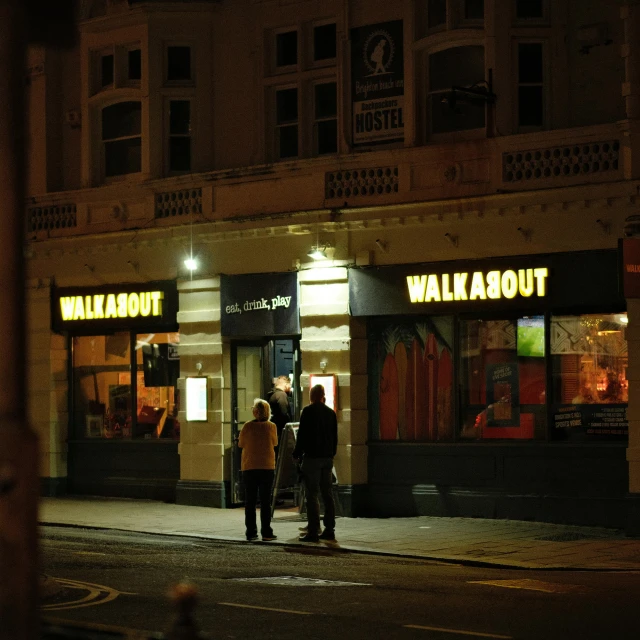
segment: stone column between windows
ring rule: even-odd
[[[303,390],[301,407],[309,404],[309,375],[322,372],[320,362],[326,362],[325,374],[337,374],[338,418],[338,447],[335,464],[341,496],[345,496],[345,507],[347,511],[358,507],[353,503],[361,498],[354,493],[367,484],[366,342],[351,333],[360,326],[348,315],[348,273],[345,267],[313,268],[299,272],[301,302],[300,307],[302,328],[301,349],[302,374],[301,383]]]
[[[625,77],[622,87],[622,93],[625,99],[625,107],[628,129],[624,132],[627,139],[623,140],[622,153],[626,156],[624,160],[625,179],[640,179],[640,42],[637,35],[640,31],[640,4],[627,4],[621,8],[621,17],[623,21],[624,43],[621,47],[621,55],[624,61]]]
[[[225,480],[225,457],[231,450],[229,419],[225,419],[224,407],[229,405],[229,390],[224,388],[222,341],[220,331],[220,277],[215,277],[179,282],[179,308],[178,319],[180,335],[180,374],[179,387],[181,395],[181,404],[178,417],[181,429],[179,449],[180,459],[180,483],[178,491],[178,502],[221,507],[224,497],[223,484]],[[186,422],[185,377],[198,375],[208,377],[209,404],[206,422]],[[197,366],[198,362],[203,366],[199,372]]]

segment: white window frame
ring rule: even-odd
[[[338,84],[336,78],[330,77],[328,78],[319,78],[310,84],[312,105],[311,110],[313,124],[312,129],[313,140],[312,144],[313,157],[326,156],[330,156],[337,153],[338,147]],[[336,87],[336,111],[334,116],[316,117],[316,85],[334,84]],[[331,121],[336,121],[336,150],[331,152],[320,154],[319,149],[318,123],[323,122],[328,122]]]
[[[197,53],[195,43],[187,40],[168,40],[163,42],[163,62],[162,75],[164,87],[196,87],[196,57]],[[188,47],[190,50],[190,79],[168,79],[169,48],[171,47]]]
[[[513,38],[513,85],[514,89],[513,114],[514,130],[520,133],[526,133],[544,130],[548,128],[549,118],[550,71],[548,62],[547,43],[544,38]],[[519,88],[522,86],[542,86],[542,123],[539,125],[520,125],[519,118]],[[536,83],[521,83],[519,77],[519,44],[540,44],[542,51],[542,71],[543,75],[542,82]]]
[[[194,155],[195,133],[194,125],[195,121],[195,107],[196,105],[195,96],[191,95],[165,95],[163,98],[164,128],[164,169],[163,173],[165,176],[176,175],[184,175],[194,172]],[[170,130],[170,107],[172,101],[181,101],[190,103],[190,129],[189,134],[172,134]],[[187,170],[171,170],[170,142],[173,137],[189,138],[191,142],[190,149],[190,168]]]
[[[141,176],[143,169],[143,155],[145,105],[140,97],[132,97],[129,96],[95,105],[96,113],[97,132],[100,146],[99,154],[100,160],[100,174],[102,183],[107,184]],[[103,110],[110,107],[125,102],[136,102],[140,103],[140,115],[141,123],[139,135],[124,136],[117,138],[111,138],[106,141],[102,138],[102,116]],[[140,170],[136,172],[132,172],[109,176],[106,175],[106,142],[111,142],[136,138],[140,138]]]

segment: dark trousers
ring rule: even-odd
[[[271,526],[271,494],[274,477],[274,470],[255,469],[243,471],[243,475],[245,486],[245,515],[246,537],[252,537],[257,535],[256,507],[258,495],[259,495],[261,507],[260,509],[261,531],[261,536],[269,536],[274,535]]]
[[[335,507],[332,492],[332,478],[333,458],[304,458],[302,463],[301,470],[305,486],[307,505],[308,531],[309,535],[317,535],[321,533],[320,522],[320,510],[318,498],[321,494],[324,504],[324,514],[323,521],[325,529],[335,531]]]

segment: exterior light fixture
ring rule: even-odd
[[[188,257],[190,258],[185,259],[184,264],[186,268],[190,271],[195,271],[197,268],[197,261],[192,257]]]
[[[315,260],[327,260],[326,248],[325,246],[317,245],[312,247],[310,251],[307,254],[309,257]]]

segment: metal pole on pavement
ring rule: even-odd
[[[26,345],[23,260],[25,167],[24,162],[24,76],[27,33],[25,2],[18,0],[0,0],[0,335],[2,339],[2,357],[0,361],[0,640],[33,640],[39,635],[37,526],[38,476],[38,458],[36,437],[27,425],[26,406]]]

